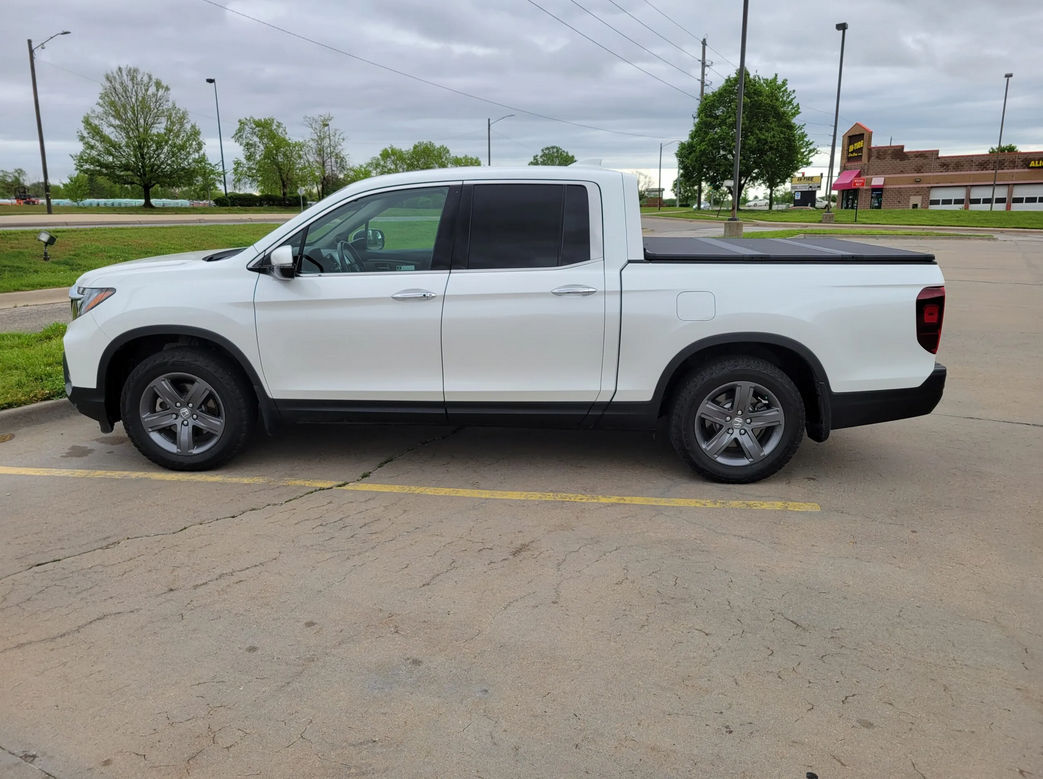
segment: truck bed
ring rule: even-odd
[[[650,262],[706,263],[734,262],[829,263],[908,264],[920,263],[934,264],[936,255],[825,237],[786,239],[651,237],[644,239],[644,260]]]

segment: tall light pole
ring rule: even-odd
[[[831,146],[826,195],[826,211],[831,212],[832,185],[837,133],[839,117],[839,107],[841,90],[844,49],[848,24],[846,22],[836,24],[836,29],[842,33],[842,37],[840,53],[840,61],[838,75],[838,83],[832,142]]]
[[[733,172],[733,190],[731,216],[729,221],[738,222],[737,214],[739,193],[742,114],[743,108],[745,73],[745,63],[749,0],[744,0],[743,8],[737,105],[736,128],[736,136]]]
[[[487,162],[490,167],[491,165],[491,126],[496,123],[504,119],[514,117],[514,114],[510,114],[502,117],[496,120],[487,119]]]
[[[658,186],[660,191],[658,201],[657,211],[661,211],[662,199],[663,199],[662,176],[662,155],[664,147],[672,145],[680,142],[680,139],[664,143],[660,142],[659,157],[659,177]]]
[[[1002,144],[1002,139],[1005,117],[1005,112],[1009,87],[1009,82],[1014,73],[1006,73],[1004,77],[1006,81],[1002,114],[1001,115],[1001,122],[998,145],[997,144],[996,159],[994,173],[994,179],[992,187],[992,196],[990,200],[990,211],[992,211],[995,200],[995,193],[998,175],[998,170],[1000,162],[1000,156]]]
[[[71,34],[69,31],[63,31],[52,36],[34,48],[31,38],[27,40],[28,46],[35,111],[38,133],[41,158],[46,209],[47,214],[53,213],[49,183],[45,148],[39,102],[35,66],[34,52],[38,49],[43,49],[46,44],[55,37]]]
[[[205,82],[214,85],[215,102],[219,135],[219,143],[221,158],[223,186],[224,195],[227,199],[228,194],[227,189],[227,183],[225,163],[223,152],[223,138],[221,129],[219,105],[218,92],[216,79],[212,78],[207,78]]]

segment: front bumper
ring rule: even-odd
[[[63,367],[66,393],[70,401],[80,413],[98,422],[102,433],[110,433],[113,429],[113,421],[108,417],[104,388],[80,388],[72,386],[67,360],[63,353]]]
[[[931,374],[919,387],[888,390],[845,393],[830,393],[831,425],[832,430],[890,421],[924,415],[931,413],[942,398],[947,372],[944,365],[937,363]]]

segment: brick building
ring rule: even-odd
[[[941,156],[938,150],[906,151],[904,145],[872,146],[873,131],[858,122],[844,134],[840,152],[841,165],[833,187],[838,196],[838,208],[854,208],[857,196],[859,209],[882,208],[888,209],[913,208],[988,210],[991,202],[994,210],[1043,210],[1043,151],[999,154],[999,170],[993,203],[992,187],[997,155],[990,154]],[[852,181],[857,178],[865,178],[864,188],[855,188]]]

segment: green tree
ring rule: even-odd
[[[257,118],[250,117],[240,120],[233,138],[241,147],[243,159],[235,159],[233,166],[233,175],[237,188],[241,186],[253,186],[267,194],[279,194],[284,198],[296,193],[296,189],[306,178],[307,164],[306,143],[290,139],[284,125],[273,117]]]
[[[772,190],[809,162],[814,149],[802,127],[794,120],[800,109],[787,83],[776,76],[764,78],[747,74],[745,80],[743,114],[743,130],[738,187],[740,194],[751,183],[762,182]],[[722,189],[724,180],[733,179],[738,73],[728,77],[718,89],[706,95],[701,103],[689,139],[679,144],[677,155],[680,175],[686,185],[693,187],[701,180],[714,190]]]
[[[25,170],[16,167],[13,171],[0,170],[0,197],[7,198],[14,198],[17,192],[26,187],[27,174]]]
[[[63,196],[76,203],[80,203],[90,197],[90,185],[87,173],[79,172],[70,177],[63,185]]]
[[[1001,146],[995,147],[991,147],[988,152],[989,154],[1006,153],[1015,153],[1019,151],[1017,146],[1014,144],[1004,144]]]
[[[532,166],[567,166],[576,162],[576,157],[557,145],[544,147],[539,154],[535,155],[529,165]]]
[[[116,183],[141,187],[146,207],[152,207],[151,192],[154,187],[177,187],[192,181],[203,153],[203,140],[198,127],[188,120],[188,113],[171,101],[169,86],[134,67],[120,68],[106,75],[96,108],[84,116],[78,137],[82,145],[81,151],[73,157],[78,171],[102,176]]]
[[[343,149],[345,140],[344,133],[332,127],[333,116],[329,113],[316,116],[305,116],[304,121],[310,132],[310,136],[306,141],[306,152],[318,190],[318,198],[322,199],[341,186],[342,180],[349,167],[348,157]]]
[[[427,141],[415,143],[411,149],[403,149],[393,146],[386,147],[366,164],[365,169],[372,175],[379,175],[420,170],[443,168],[481,166],[481,159],[473,156],[454,156],[446,146]]]

